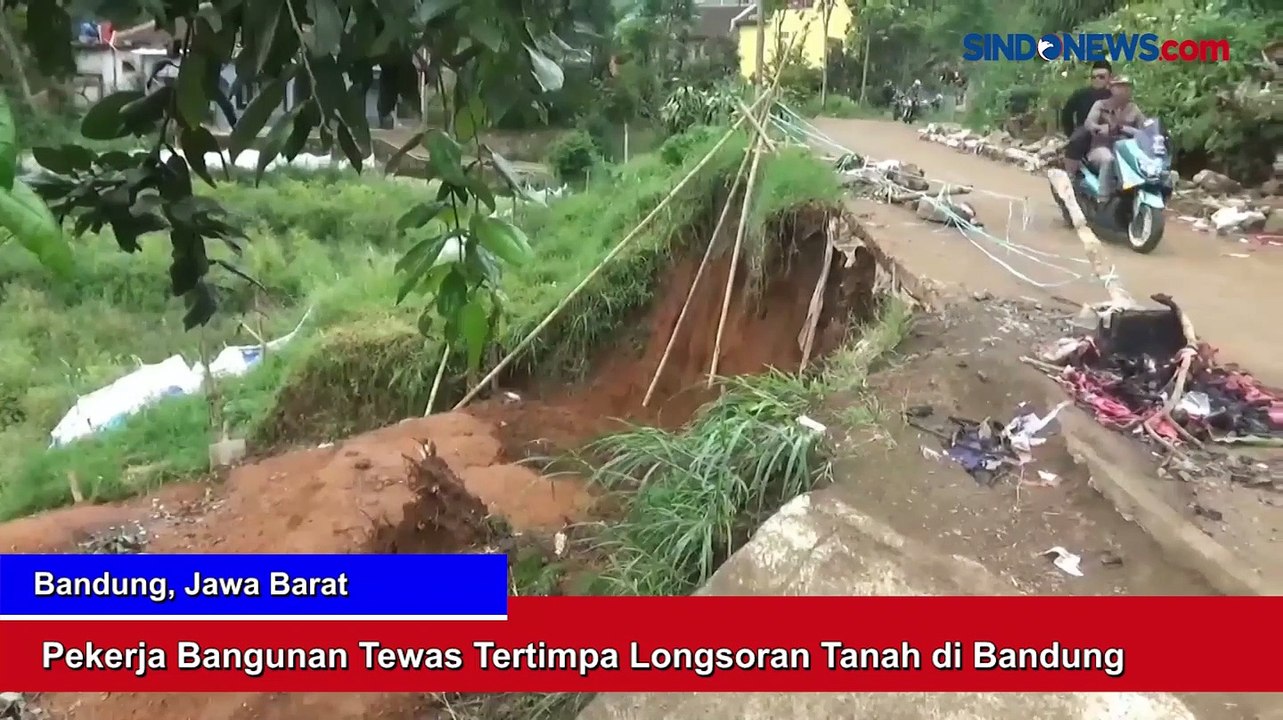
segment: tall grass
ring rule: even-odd
[[[723,379],[724,393],[698,413],[687,426],[672,432],[641,425],[600,439],[586,449],[591,454],[605,459],[591,472],[594,481],[606,489],[626,493],[624,518],[607,529],[601,543],[609,553],[603,578],[614,591],[626,594],[661,595],[686,594],[703,584],[760,521],[789,500],[829,480],[831,469],[823,444],[825,436],[800,420],[828,394],[862,389],[870,367],[904,339],[908,326],[908,310],[901,302],[887,302],[878,321],[863,328],[819,370],[799,377],[778,372]],[[870,422],[874,415],[851,412],[844,417],[847,422]],[[852,403],[864,399],[852,394]]]

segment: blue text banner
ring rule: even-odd
[[[506,556],[491,554],[432,555],[401,554],[285,555],[150,555],[14,555],[0,555],[0,617],[113,618],[273,618],[502,619],[507,613],[508,568]]]

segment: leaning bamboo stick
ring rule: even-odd
[[[685,187],[712,159],[747,121],[742,115],[710,150],[673,188],[632,231],[615,245],[611,250],[553,309],[537,326],[533,329],[483,378],[454,406],[457,411],[477,396],[484,386],[499,375],[569,304],[598,274],[652,222]],[[757,109],[768,96],[763,95],[755,99],[751,109]]]
[[[706,386],[712,387],[717,374],[721,351],[721,345],[739,263],[742,246],[748,223],[748,217],[751,207],[752,192],[755,186],[762,153],[761,135],[751,148],[752,160],[740,214],[735,243],[732,252],[732,256],[717,329],[714,349]]]
[[[736,101],[741,112],[753,125],[759,136],[763,138],[768,149],[774,150],[776,145],[774,141],[770,139],[769,134],[764,126],[762,121],[753,114],[742,100]]]
[[[717,239],[720,235],[727,219],[752,154],[746,149],[742,160],[730,187],[728,195],[714,229],[710,237],[701,262],[696,271],[693,280],[671,334],[642,402],[643,408],[648,406],[669,358],[685,319],[694,295],[714,250]]]
[[[826,234],[826,249],[822,269],[813,292],[803,330],[800,340],[802,356],[798,373],[804,372],[807,368],[812,354],[815,337],[823,311],[824,297],[828,284],[835,246],[832,236],[832,223],[829,223],[829,230]]]
[[[449,343],[447,343],[444,350],[431,388],[430,393],[423,415],[426,417],[432,413],[443,377],[451,349]]]
[[[1110,301],[1117,306],[1133,305],[1131,298],[1123,289],[1110,279],[1104,268],[1104,251],[1100,240],[1090,228],[1083,212],[1076,199],[1068,173],[1061,169],[1055,168],[1048,171],[1047,175],[1053,190],[1059,197],[1069,213],[1072,224],[1083,248],[1094,275],[1101,281],[1110,297]]]

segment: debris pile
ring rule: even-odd
[[[1202,170],[1188,180],[1177,177],[1174,205],[1196,229],[1224,235],[1238,233],[1259,233],[1268,237],[1283,236],[1283,153],[1274,163],[1274,176],[1256,188],[1246,189],[1236,180],[1211,170]],[[932,123],[918,131],[921,139],[948,146],[959,151],[979,155],[1018,166],[1030,172],[1040,172],[1056,164],[1065,141],[1062,137],[1048,136],[1032,141],[1024,141],[1002,130],[984,134],[950,123]]]
[[[1064,338],[1043,349],[1037,358],[1023,358],[1028,363],[1041,368],[1065,388],[1079,405],[1089,410],[1102,425],[1146,436],[1173,451],[1178,445],[1201,446],[1204,442],[1283,446],[1283,393],[1266,387],[1249,374],[1232,365],[1217,365],[1213,348],[1196,340],[1191,323],[1171,298],[1160,294],[1150,298],[1166,308],[1159,310],[1102,308],[1097,316],[1097,330],[1089,336]]]
[[[1033,449],[1045,443],[1056,417],[1062,409],[1070,404],[1067,400],[1041,416],[1025,404],[1018,408],[1014,418],[1005,424],[987,417],[981,422],[952,415],[947,418],[950,427],[948,431],[923,425],[923,421],[935,412],[931,406],[916,406],[905,411],[909,425],[940,439],[943,449],[943,454],[958,464],[980,484],[991,487],[1008,474],[1023,473],[1023,468],[1033,460]],[[1053,484],[1058,479],[1053,474],[1040,472],[1041,484]],[[937,459],[941,454],[923,447],[924,456]]]
[[[939,224],[980,226],[975,208],[968,203],[955,200],[953,196],[971,193],[973,188],[928,180],[918,166],[892,159],[872,163],[855,153],[846,153],[835,160],[835,168],[841,177],[843,186],[853,194],[908,207],[921,219]]]
[[[44,712],[30,703],[20,692],[0,692],[0,720],[34,720],[45,716]]]

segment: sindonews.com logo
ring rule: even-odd
[[[1185,40],[1161,39],[1154,33],[1133,34],[1080,33],[1076,34],[1050,34],[1039,37],[1027,34],[1015,34],[971,33],[963,37],[963,59],[969,61],[1021,61],[1039,58],[1045,61],[1072,60],[1091,62],[1106,60],[1114,61],[1171,62],[1223,62],[1230,60],[1230,48],[1228,40]]]

